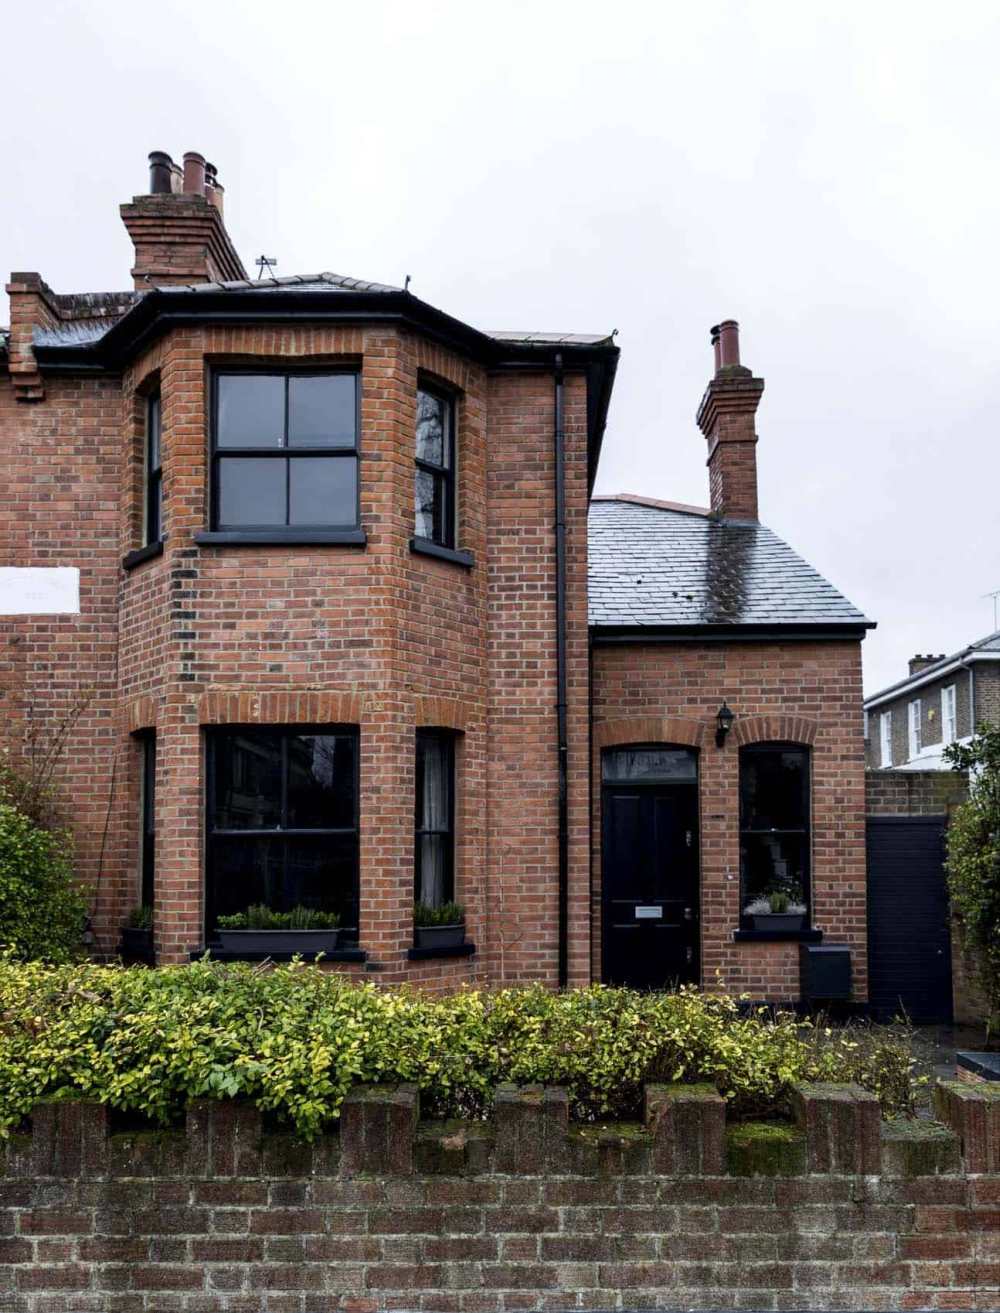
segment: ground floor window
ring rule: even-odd
[[[217,915],[233,914],[260,903],[278,912],[301,906],[338,913],[345,938],[356,937],[358,918],[359,824],[358,729],[338,727],[236,727],[209,731],[207,741],[206,931],[212,933]]]
[[[771,743],[748,746],[740,751],[740,835],[742,915],[800,914],[808,924],[810,873],[810,764],[808,748],[789,744]]]
[[[436,907],[454,900],[454,803],[455,741],[453,734],[443,730],[419,729],[416,734],[415,886],[414,901]]]
[[[149,731],[140,739],[142,756],[141,795],[140,903],[142,907],[152,909],[155,895],[155,820],[156,816],[155,801],[156,741],[155,733]]]

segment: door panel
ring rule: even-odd
[[[603,897],[604,981],[639,988],[661,988],[698,978],[698,911],[697,796],[695,784],[614,785],[603,788]]]
[[[904,1012],[914,1024],[949,1023],[952,1019],[952,995],[949,899],[943,862],[945,816],[931,817],[870,817],[867,824],[868,882],[869,996],[873,1014],[884,1021]]]

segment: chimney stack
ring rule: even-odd
[[[917,654],[909,660],[908,667],[908,675],[912,676],[944,659],[944,654],[938,655],[923,655]]]
[[[247,275],[223,223],[222,188],[215,169],[199,152],[186,152],[181,169],[166,152],[154,151],[149,156],[149,194],[134,197],[131,203],[121,206],[122,218],[135,246],[135,257],[132,271],[135,289],[247,279]]]
[[[707,441],[711,511],[724,518],[756,521],[758,516],[755,416],[765,382],[740,363],[739,324],[728,318],[712,328],[711,339],[714,352],[715,373],[706,390],[697,413],[697,421]]]

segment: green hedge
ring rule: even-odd
[[[790,1083],[799,1079],[849,1079],[854,1059],[850,1039],[804,1029],[791,1018],[741,1017],[734,1000],[694,992],[647,994],[597,987],[557,994],[538,988],[484,992],[469,990],[441,998],[361,984],[299,962],[271,969],[204,963],[158,969],[22,964],[0,959],[0,1128],[6,1134],[41,1097],[88,1097],[165,1124],[179,1118],[189,1098],[246,1098],[310,1138],[337,1116],[345,1091],[356,1082],[416,1081],[426,1116],[478,1116],[488,1110],[494,1088],[502,1081],[552,1083],[569,1087],[576,1117],[633,1119],[639,1115],[646,1081],[712,1081],[741,1114],[760,1116],[784,1112]],[[896,1084],[886,1112],[904,1112]]]
[[[72,846],[67,832],[47,829],[11,802],[4,778],[0,778],[0,944],[15,956],[61,962],[80,956],[87,908],[84,892],[74,880],[72,870]]]

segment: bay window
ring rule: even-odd
[[[455,466],[454,399],[445,392],[422,384],[417,393],[417,413],[415,459],[415,535],[417,539],[445,548],[453,548],[455,544]]]

